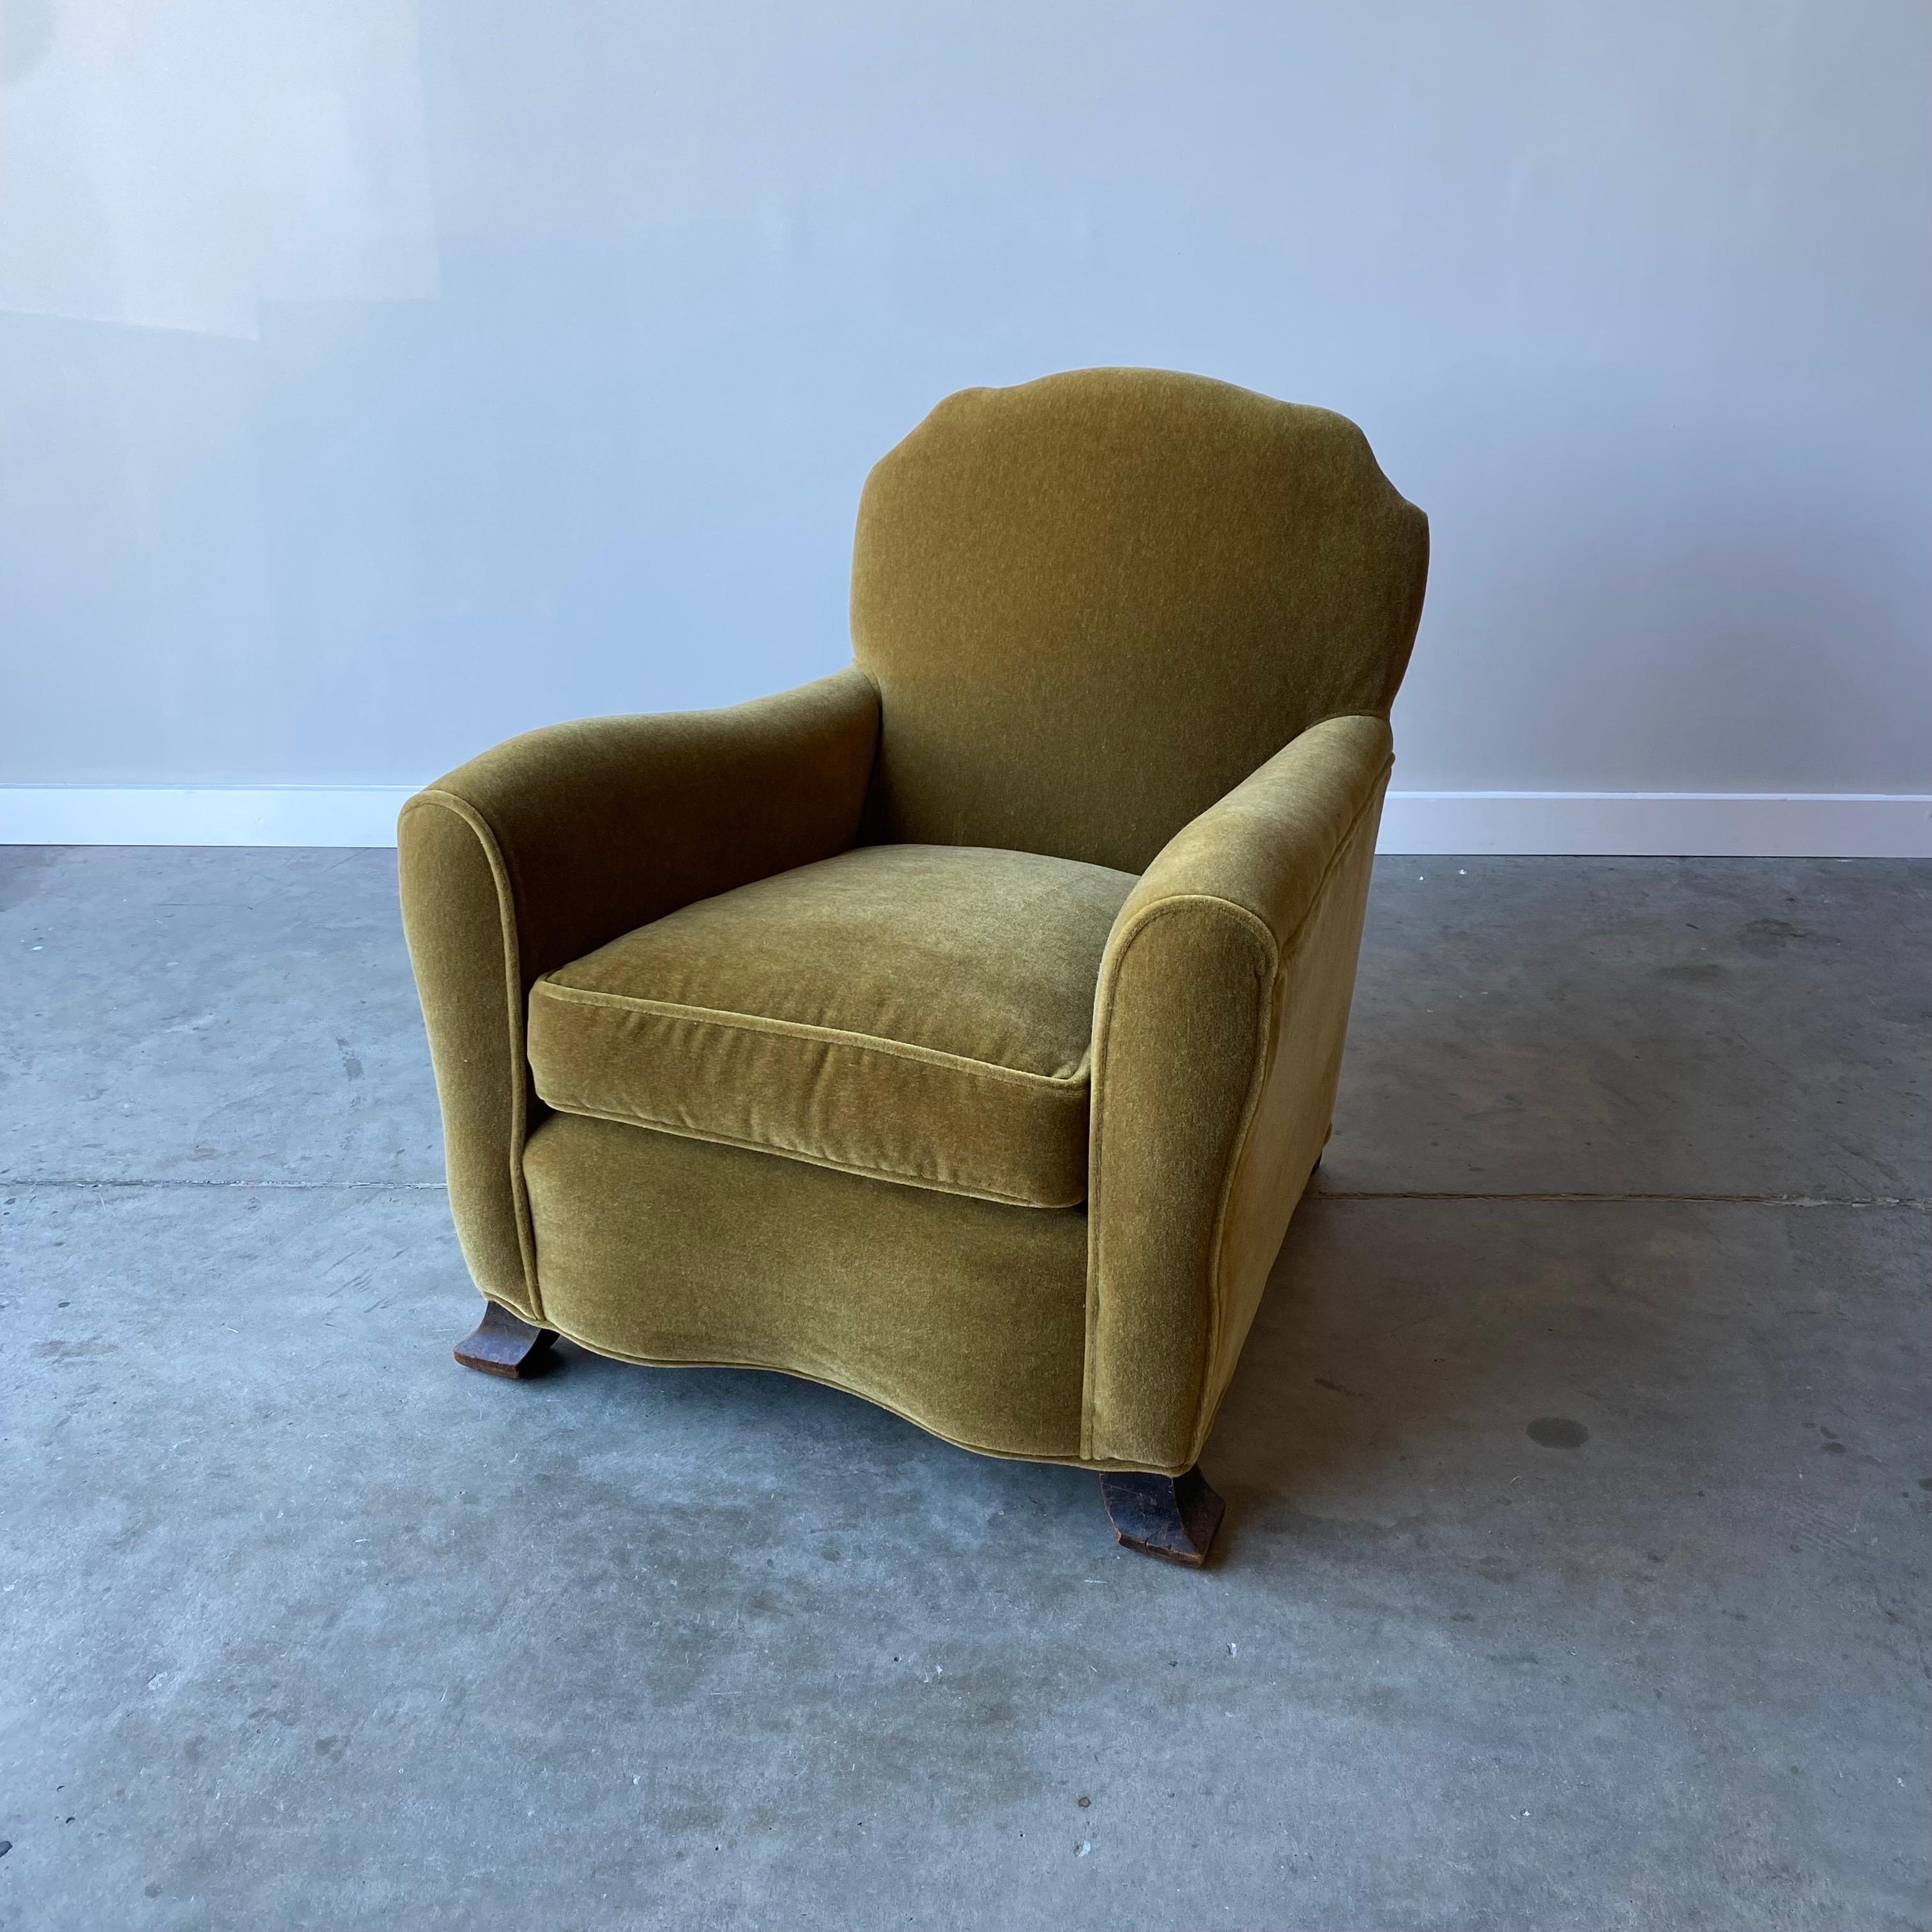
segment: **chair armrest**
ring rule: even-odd
[[[470,1268],[482,1291],[533,1321],[541,1316],[535,1254],[522,1178],[522,1147],[542,1112],[531,1088],[524,1042],[527,992],[536,978],[621,934],[698,899],[847,850],[856,836],[876,747],[879,711],[875,687],[850,668],[785,694],[717,711],[598,718],[535,730],[484,753],[406,802],[398,825],[399,871],[404,925],[423,1007],[442,1106],[452,1212]]]
[[[1104,956],[1096,1003],[1089,1198],[1089,1282],[1083,1454],[1094,1462],[1178,1473],[1192,1465],[1211,1426],[1289,1218],[1326,1138],[1340,1066],[1377,827],[1393,754],[1385,718],[1344,715],[1316,724],[1173,838],[1121,908]]]

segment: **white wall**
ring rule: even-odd
[[[1400,788],[1427,793],[1932,794],[1932,9],[1922,0],[1248,0],[1239,5],[894,0],[341,0],[298,8],[232,0],[0,0],[0,785],[95,788],[74,800],[6,792],[14,836],[143,836],[121,787],[410,787],[514,730],[579,713],[716,704],[800,681],[842,662],[850,518],[866,465],[950,389],[1103,362],[1196,369],[1353,416],[1435,530],[1431,602],[1398,716]],[[1822,849],[1931,849],[1932,814],[1828,836]],[[1750,848],[1670,830],[1684,849]]]

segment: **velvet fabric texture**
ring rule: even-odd
[[[515,738],[472,760],[406,802],[398,820],[399,871],[404,926],[424,1013],[442,1113],[452,1208],[467,1264],[482,1292],[532,1320],[542,1308],[537,1263],[523,1175],[523,1147],[545,1112],[531,1084],[526,1044],[526,1000],[537,978],[629,929],[701,898],[848,848],[856,836],[876,746],[878,700],[869,681],[848,670],[797,691],[716,712],[616,717],[549,728]]]
[[[1150,868],[1121,910],[1102,968],[1096,1014],[1084,1452],[1090,1460],[1178,1472],[1197,1460],[1233,1370],[1283,1233],[1328,1136],[1391,742],[1385,720],[1351,715],[1312,727],[1226,799],[1183,830]]]
[[[530,999],[529,1053],[538,1095],[552,1108],[770,1151],[878,1178],[1034,1207],[1073,1207],[1086,1197],[1093,991],[1115,914],[1136,882],[1130,874],[1031,854],[907,844],[864,848],[704,900],[633,932],[538,981]]]
[[[1405,669],[1421,604],[1427,556],[1426,521],[1384,478],[1359,428],[1337,414],[1170,372],[1087,370],[951,396],[873,469],[858,518],[851,608],[856,662],[880,689],[884,725],[867,818],[872,838],[1032,849],[1139,873],[1175,832],[1306,728],[1335,714],[1387,715]]]
[[[602,1354],[649,1364],[712,1363],[786,1370],[866,1397],[962,1446],[1007,1456],[1078,1460],[1085,1299],[1086,1216],[1079,1210],[1020,1208],[830,1170],[791,1159],[588,1118],[553,1115],[526,1148],[527,1182],[544,1273],[544,1322]]]
[[[453,1214],[478,1287],[514,1311],[626,1360],[748,1363],[809,1376],[878,1401],[949,1439],[985,1452],[1179,1473],[1199,1455],[1286,1228],[1328,1130],[1390,744],[1386,717],[1410,651],[1426,572],[1426,528],[1343,418],[1166,371],[1100,370],[950,398],[874,470],[862,499],[854,572],[854,666],[785,695],[713,713],[605,719],[530,734],[464,766],[406,806],[399,832],[404,912],[442,1100]]]

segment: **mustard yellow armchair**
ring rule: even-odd
[[[1391,740],[1388,721],[1423,602],[1427,530],[1346,418],[1185,374],[1094,369],[950,397],[872,470],[860,508],[853,584],[854,664],[802,689],[718,712],[604,718],[539,730],[482,754],[408,802],[398,831],[404,913],[440,1089],[454,1223],[486,1312],[458,1358],[501,1374],[524,1372],[558,1334],[620,1360],[784,1370],[861,1396],[967,1449],[1096,1468],[1121,1540],[1186,1563],[1203,1561],[1222,1510],[1196,1468],[1286,1226],[1328,1137]]]

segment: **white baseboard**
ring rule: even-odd
[[[1387,800],[1377,849],[1384,853],[1420,855],[1456,854],[1880,857],[1932,857],[1932,795],[1390,791]]]
[[[394,844],[397,814],[414,787],[126,788],[34,785],[0,788],[0,844],[327,847],[392,847]]]
[[[1666,794],[1391,791],[1384,815],[1378,849],[1389,854],[1925,857],[1932,856],[1932,795]],[[0,844],[385,847],[394,844],[396,815],[412,787],[102,788],[35,785],[0,788]]]

